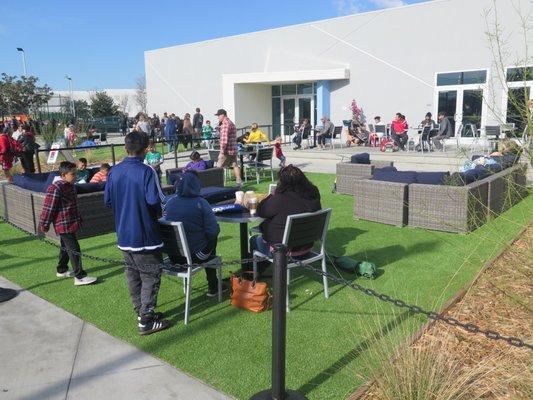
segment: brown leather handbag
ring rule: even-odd
[[[230,279],[232,288],[231,299],[231,303],[234,307],[246,309],[253,312],[259,313],[268,310],[271,305],[271,296],[266,282],[249,281],[235,275],[232,275]]]

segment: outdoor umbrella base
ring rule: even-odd
[[[13,289],[4,288],[0,287],[0,303],[3,302],[10,300],[18,295],[18,291]]]

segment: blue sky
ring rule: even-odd
[[[65,74],[73,77],[74,89],[133,88],[137,77],[144,73],[144,51],[152,49],[312,21],[353,13],[421,2],[425,0],[238,0],[217,1],[213,0],[153,0],[149,2],[136,0],[94,0],[90,1],[64,0],[0,0],[0,13],[3,17],[0,21],[0,72],[16,75],[22,75],[21,57],[15,47],[23,47],[26,51],[28,74],[37,75],[41,81],[58,90],[68,89]]]

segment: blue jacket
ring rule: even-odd
[[[173,138],[176,134],[176,130],[177,126],[176,121],[172,118],[168,118],[165,120],[164,135],[167,140]]]
[[[136,252],[152,250],[163,246],[162,240],[158,226],[157,218],[161,210],[161,204],[165,197],[161,189],[156,171],[147,165],[143,164],[143,158],[137,157],[126,157],[122,162],[114,166],[108,175],[104,196],[105,204],[113,209],[118,243],[118,247],[122,250]]]
[[[200,257],[203,250],[216,239],[220,231],[216,218],[209,203],[200,196],[201,183],[198,177],[193,173],[187,171],[177,185],[176,194],[167,197],[164,212],[164,217],[168,220],[182,222],[191,254],[196,254]]]

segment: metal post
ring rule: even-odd
[[[174,158],[175,164],[175,168],[178,168],[178,158],[177,154],[179,143],[180,142],[176,142],[176,143],[173,150],[174,152]]]
[[[41,173],[41,167],[39,155],[39,151],[38,148],[35,148],[34,151],[36,159],[37,169],[38,173]]]
[[[22,48],[19,47],[18,46],[17,51],[21,52],[22,56],[22,60],[23,70],[24,76],[28,77],[27,72],[27,68],[26,61],[25,50]]]
[[[294,391],[285,389],[285,362],[286,340],[286,308],[287,274],[287,262],[286,247],[281,244],[274,245],[273,264],[274,276],[273,274],[274,285],[272,315],[272,388],[260,392],[252,396],[249,400],[307,400],[306,397]]]
[[[114,148],[115,144],[111,144],[110,146],[111,150],[111,153],[113,166],[116,165],[116,161],[115,150]]]

